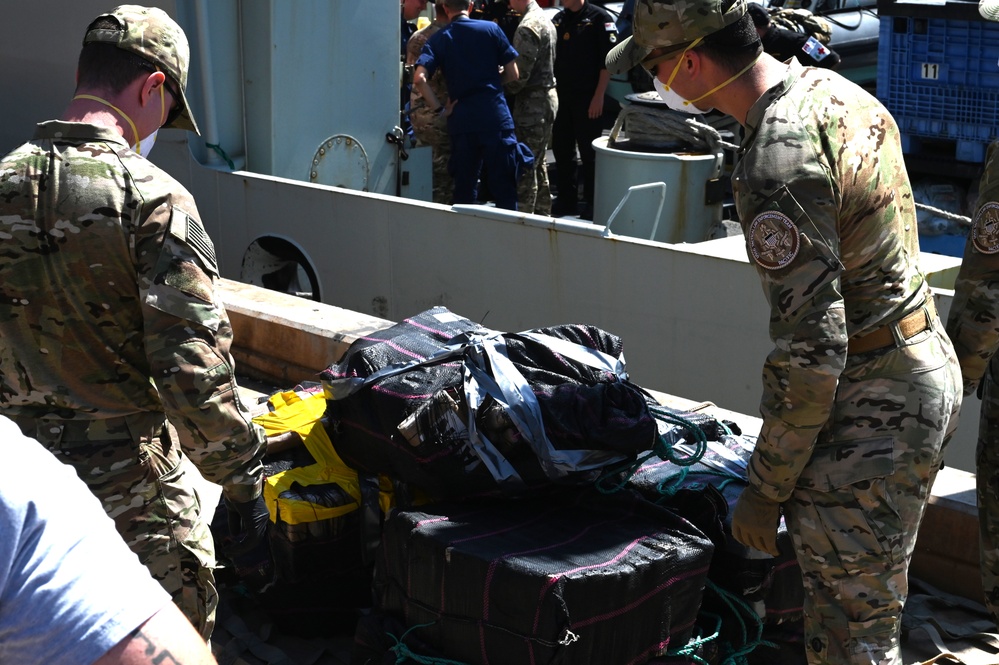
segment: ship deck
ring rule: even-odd
[[[977,562],[977,519],[973,475],[956,469],[944,469],[937,477],[911,569],[912,590],[904,618],[903,662],[908,665],[939,658],[936,662],[999,665],[999,635],[986,632],[995,630],[981,601]],[[385,327],[393,322],[223,279],[221,292],[234,327],[236,347],[232,350],[243,376],[239,382],[248,402],[260,408],[268,393],[291,389],[301,381],[315,381],[318,372],[340,357],[353,340]],[[350,663],[353,635],[349,619],[332,626],[323,637],[305,637],[277,629],[264,608],[238,584],[227,584],[224,570],[220,575],[221,604],[212,647],[222,665],[254,665],[267,663],[326,665]],[[745,433],[758,431],[759,419],[726,411],[710,403],[697,403],[685,398],[652,391],[661,403],[677,409],[703,410],[738,423]],[[207,483],[200,489],[205,506],[217,505],[220,489]]]

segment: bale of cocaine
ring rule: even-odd
[[[777,540],[781,555],[776,557],[746,547],[733,538],[731,532],[731,513],[740,494],[747,485],[747,467],[754,443],[754,437],[730,435],[706,443],[706,450],[700,461],[685,469],[664,459],[652,458],[641,465],[628,481],[628,485],[650,500],[669,508],[696,524],[715,544],[715,552],[709,579],[753,606],[768,623],[779,623],[801,619],[804,592],[793,544],[782,519],[777,534]]]
[[[555,663],[640,663],[687,643],[693,631],[713,550],[710,540],[688,521],[629,492],[604,495],[592,490],[564,490],[541,498],[435,504],[393,514],[386,522],[375,568],[375,609],[407,627],[407,636],[450,658],[470,664],[511,665]]]
[[[594,481],[605,467],[622,462],[653,446],[657,426],[648,408],[654,398],[627,380],[620,338],[592,326],[566,325],[515,333],[491,331],[438,306],[354,342],[343,357],[320,374],[328,399],[326,421],[335,449],[349,466],[366,473],[387,475],[440,500],[474,496],[521,494],[555,484],[584,484]]]

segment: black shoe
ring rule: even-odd
[[[593,209],[592,205],[584,202],[578,205],[579,214],[578,215],[581,220],[589,221],[593,221]]]

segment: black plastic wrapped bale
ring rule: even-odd
[[[608,495],[591,490],[563,490],[544,498],[436,504],[418,511],[398,512],[387,519],[375,568],[375,608],[402,621],[413,638],[460,662],[498,665],[593,663],[612,665],[644,662],[688,641],[695,624],[713,548],[710,540],[686,520],[627,491]]]
[[[276,494],[277,514],[269,529],[269,544],[275,572],[275,582],[258,595],[261,604],[274,623],[285,632],[308,637],[332,634],[345,634],[352,630],[360,609],[370,607],[372,570],[363,558],[361,516],[354,498],[335,480],[305,485],[293,482]],[[315,461],[305,447],[267,457],[264,472],[299,472],[316,466]],[[290,523],[283,520],[281,507],[293,506],[298,514],[312,506],[318,519]],[[335,517],[326,517],[323,510],[344,511]]]
[[[747,485],[747,466],[755,441],[753,437],[728,435],[714,441],[708,440],[706,450],[700,461],[685,469],[669,461],[653,458],[643,463],[627,483],[650,500],[673,510],[697,525],[715,543],[715,553],[709,578],[723,589],[731,592],[764,613],[768,623],[779,623],[801,619],[804,591],[792,541],[782,519],[779,527],[777,540],[781,555],[775,558],[770,555],[745,546],[731,536],[731,513],[740,494]],[[681,452],[690,452],[689,442],[680,442]]]
[[[327,422],[336,450],[349,466],[368,473],[383,473],[438,499],[520,493],[554,484],[579,484],[594,481],[604,467],[625,461],[651,445],[657,426],[647,407],[651,397],[626,379],[620,338],[588,325],[567,325],[516,333],[493,332],[438,306],[352,344],[342,359],[321,374],[328,397]]]
[[[369,607],[371,603],[371,562],[365,556],[366,522],[372,519],[375,528],[380,527],[381,502],[389,499],[380,495],[376,479],[362,478],[338,457],[320,421],[325,411],[325,397],[319,386],[308,389],[276,393],[269,398],[270,411],[254,418],[270,434],[290,430],[300,435],[300,445],[266,457],[263,494],[272,518],[269,530],[269,544],[275,571],[275,583],[264,592],[261,599],[269,615],[286,631],[306,635],[353,630],[359,608]]]

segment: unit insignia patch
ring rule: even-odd
[[[768,270],[778,270],[787,266],[797,255],[800,248],[800,242],[798,229],[789,217],[778,211],[767,211],[756,216],[751,223],[749,230],[749,245],[753,259],[762,267]]]
[[[977,250],[986,254],[994,254],[999,252],[999,202],[987,202],[978,212],[973,223],[971,232],[974,245]]]

